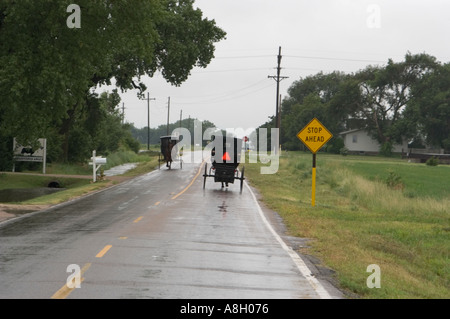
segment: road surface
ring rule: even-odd
[[[83,298],[165,298],[206,299],[247,298],[253,299],[340,298],[340,293],[311,274],[311,267],[289,247],[275,231],[268,217],[258,204],[254,194],[246,182],[241,195],[238,182],[224,189],[209,177],[204,190],[201,163],[184,163],[182,169],[175,162],[170,171],[165,167],[83,198],[1,223],[0,228],[0,298],[56,298],[60,299]]]

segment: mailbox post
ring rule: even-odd
[[[96,180],[96,175],[97,171],[101,166],[102,164],[106,164],[107,160],[106,158],[100,157],[96,157],[96,152],[97,151],[93,150],[91,160],[93,161],[88,164],[93,166],[93,181],[95,184]]]

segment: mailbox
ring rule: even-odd
[[[107,163],[107,159],[102,157],[95,157],[95,163],[98,164],[105,164]]]
[[[89,165],[93,165],[94,163],[97,164],[105,164],[107,163],[107,159],[102,157],[94,157],[96,158],[91,157],[91,162],[89,162]],[[93,158],[94,160],[92,163]]]

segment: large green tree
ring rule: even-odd
[[[146,88],[140,79],[145,75],[152,76],[159,71],[170,84],[179,85],[188,78],[193,67],[206,67],[214,56],[214,44],[225,37],[225,32],[216,26],[215,21],[203,18],[200,10],[193,7],[194,0],[144,0],[140,1],[112,0],[95,1],[89,0],[79,0],[81,19],[80,28],[69,28],[67,22],[71,13],[66,10],[73,1],[69,0],[56,1],[52,0],[5,0],[0,3],[0,130],[5,134],[12,134],[25,142],[46,135],[53,127],[50,123],[59,127],[66,159],[71,130],[81,110],[87,109],[90,91],[99,85],[115,83],[121,90],[138,89],[141,94]]]
[[[410,138],[414,135],[413,126],[409,123],[409,119],[404,116],[404,112],[412,97],[411,92],[412,87],[421,81],[425,75],[433,72],[439,65],[434,57],[424,54],[411,55],[409,52],[405,57],[404,61],[396,63],[390,59],[385,67],[374,67],[370,66],[356,74],[361,94],[360,105],[358,109],[358,117],[364,120],[366,128],[381,145],[391,145],[395,142],[401,143],[402,139],[406,137]]]
[[[427,75],[418,83],[412,88],[412,101],[408,106],[406,112],[411,120],[414,124],[418,137],[424,139],[427,144],[444,149],[450,153],[450,62],[438,68],[435,72]]]
[[[342,130],[364,128],[383,146],[383,150],[389,153],[394,142],[401,142],[403,138],[412,138],[419,135],[425,137],[428,143],[448,149],[450,140],[449,133],[449,65],[443,66],[433,57],[424,53],[414,55],[407,52],[404,61],[396,62],[389,60],[385,66],[369,66],[353,74],[334,72],[327,74],[320,73],[303,78],[293,83],[288,91],[289,96],[284,99],[282,105],[282,145],[289,149],[297,149],[303,146],[296,138],[296,133],[315,116],[337,137]],[[340,141],[334,138],[328,146]],[[274,126],[267,122],[265,126]]]
[[[289,97],[285,98],[282,105],[281,142],[282,146],[291,149],[298,149],[304,147],[295,135],[316,116],[336,137],[344,128],[343,124],[351,112],[352,103],[346,101],[346,96],[342,96],[343,88],[352,77],[341,72],[336,71],[328,74],[320,73],[303,78],[293,83],[293,85],[288,89]],[[328,143],[332,144],[336,141],[334,139]]]

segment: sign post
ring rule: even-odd
[[[93,161],[88,164],[93,166],[93,181],[95,184],[96,180],[97,171],[101,166],[102,164],[106,164],[107,160],[106,158],[96,156],[96,152],[97,151],[93,150],[91,160]]]
[[[316,118],[314,118],[296,135],[308,148],[312,153],[313,157],[312,164],[312,206],[315,207],[316,170],[316,155],[317,151],[325,145],[332,137],[332,135],[320,121]]]

